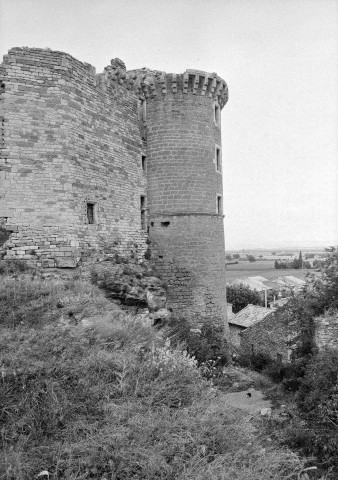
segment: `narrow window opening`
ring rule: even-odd
[[[215,118],[214,119],[216,124],[219,124],[220,116],[220,110],[219,106],[215,104],[214,113]]]
[[[221,214],[222,212],[222,198],[219,194],[217,197],[217,207],[216,205],[217,210],[217,214]]]
[[[251,344],[251,353],[254,354],[254,344]]]
[[[142,155],[142,160],[141,158],[142,165],[142,169],[143,173],[146,173],[147,169],[147,157],[144,155]]]
[[[88,224],[94,224],[95,222],[95,204],[93,203],[87,203],[87,220]]]
[[[216,147],[216,170],[220,172],[221,170],[221,152],[220,148]]]
[[[151,222],[151,227],[154,227],[154,222]]]
[[[159,255],[158,257],[159,259],[163,259],[163,255]]]
[[[165,222],[161,222],[161,226],[164,227],[168,227],[170,224],[170,222],[168,221],[163,221]]]
[[[145,196],[141,196],[140,199],[141,218],[141,228],[144,230],[146,230],[147,225],[146,224],[146,198]]]
[[[282,364],[282,355],[278,353],[277,354],[277,364]]]

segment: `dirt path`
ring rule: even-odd
[[[251,387],[249,390],[231,393],[224,394],[224,404],[227,406],[236,408],[244,410],[248,413],[252,415],[259,414],[263,408],[271,408],[272,404],[269,400],[264,400],[262,392]],[[246,395],[247,391],[251,393],[251,397],[247,397]]]

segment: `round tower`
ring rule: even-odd
[[[228,93],[226,83],[214,73],[210,74],[202,71],[188,70],[182,75],[145,71],[140,86],[146,99],[147,185],[147,218],[152,260],[168,286],[168,303],[175,316],[185,317],[194,327],[207,322],[223,325],[228,334],[225,276],[225,255],[223,217],[221,124],[221,110],[227,101]]]

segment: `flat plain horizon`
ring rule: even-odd
[[[4,56],[11,47],[30,46],[65,51],[79,60],[93,64],[99,73],[115,57],[121,58],[129,69],[144,67],[178,73],[193,68],[218,73],[229,85],[229,101],[222,112],[222,150],[226,249],[293,247],[299,245],[304,247],[338,245],[338,201],[337,194],[338,164],[337,107],[338,103],[337,70],[337,29],[338,3],[333,0],[210,0],[207,5],[203,0],[142,0],[57,0],[0,0],[0,54]]]

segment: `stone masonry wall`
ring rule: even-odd
[[[80,259],[99,256],[113,248],[127,254],[133,249],[139,255],[144,251],[146,232],[141,228],[140,197],[145,194],[146,181],[141,162],[142,143],[139,130],[137,97],[125,82],[122,62],[118,63],[118,76],[113,77],[112,73],[116,73],[116,65],[107,68],[104,74],[96,75],[93,67],[77,60],[65,53],[39,49],[14,48],[5,56],[0,71],[5,90],[1,97],[2,147],[0,159],[0,216],[4,228],[11,232],[10,238],[2,247],[7,258],[23,258],[42,266],[75,266]],[[92,203],[95,217],[94,224],[88,224],[87,203]]]

